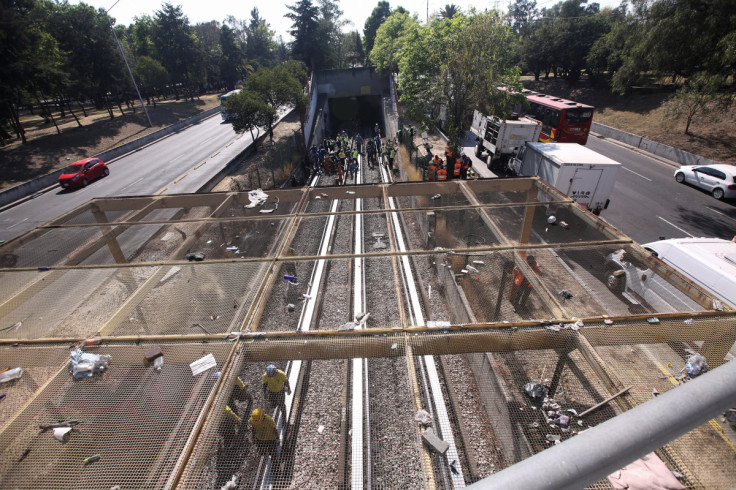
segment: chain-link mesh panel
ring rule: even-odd
[[[323,487],[365,486],[448,487],[456,480],[471,483],[598,424],[675,386],[685,363],[695,351],[715,367],[725,361],[736,340],[733,310],[720,310],[713,297],[535,178],[491,181],[332,187],[312,190],[271,191],[264,205],[248,207],[247,192],[97,200],[60,218],[57,223],[0,246],[0,342],[22,344],[0,351],[8,367],[23,366],[23,376],[2,386],[0,486],[12,488],[218,488],[234,478],[238,486]],[[657,452],[670,469],[680,472],[687,487],[728,487],[735,478],[727,459],[733,457],[732,428],[713,420]],[[113,355],[108,372],[73,381],[68,369],[69,348],[98,335],[100,344],[87,347],[88,352]],[[277,447],[255,443],[249,423],[250,411],[262,406],[273,416],[280,436]],[[281,409],[262,393],[263,372],[270,362],[285,372],[290,384]],[[65,444],[37,426],[79,419]],[[165,359],[161,373],[143,359],[143,352],[158,340]],[[195,377],[188,364],[213,352],[217,365]],[[384,210],[390,196],[398,207],[395,214]],[[84,459],[97,454],[100,460],[84,465]],[[364,230],[356,248],[355,229]],[[428,426],[440,439],[424,435]],[[611,488],[603,479],[594,488]],[[445,441],[449,457],[439,455]]]
[[[145,346],[101,346],[93,352],[112,356],[108,369],[87,379],[74,379],[67,368],[58,364],[58,360],[48,359],[56,373],[34,381],[47,384],[0,434],[3,452],[0,468],[0,486],[7,488],[109,488],[117,484],[124,488],[164,488],[181,456],[217,379],[213,374],[219,369],[232,348],[231,344],[162,345],[164,363],[160,371],[144,361]],[[189,363],[213,353],[216,365],[195,376]],[[49,425],[71,426],[73,430],[60,441],[55,438],[53,427],[43,431],[40,427]]]

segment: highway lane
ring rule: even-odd
[[[617,176],[609,208],[601,213],[601,217],[639,243],[645,243],[657,240],[661,237],[676,238],[691,236],[731,239],[736,235],[736,203],[716,200],[707,192],[675,182],[674,175],[677,165],[666,163],[607,140],[591,136],[587,142],[588,147],[621,163],[622,167]]]
[[[124,156],[110,163],[110,176],[91,183],[88,187],[70,191],[56,187],[39,196],[0,213],[0,240],[10,240],[96,197],[112,197],[155,194],[161,192],[193,192],[233,157],[252,142],[250,134],[237,135],[230,124],[223,124],[220,116],[216,115],[184,129],[135,152]]]

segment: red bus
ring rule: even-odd
[[[572,142],[584,145],[587,141],[595,107],[565,99],[528,90],[523,91],[530,105],[529,109],[523,109],[522,114],[536,119],[542,123],[542,132],[540,136],[540,142]]]

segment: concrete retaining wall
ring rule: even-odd
[[[92,155],[106,162],[138,149],[184,128],[197,123],[206,118],[219,113],[220,107],[216,107],[156,131],[138,139],[101,153],[97,155]],[[63,170],[62,169],[24,183],[4,191],[0,192],[0,207],[7,205],[16,201],[32,195],[56,183]]]
[[[602,135],[602,136],[620,141],[666,159],[673,161],[681,165],[708,165],[720,163],[664,144],[655,142],[646,138],[619,130],[605,125],[593,122],[590,130]]]

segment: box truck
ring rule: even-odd
[[[491,171],[502,171],[507,168],[508,161],[527,141],[538,142],[542,127],[540,122],[530,118],[514,116],[505,120],[495,116],[486,116],[475,109],[471,129],[476,136],[475,156],[484,160]]]
[[[688,278],[728,304],[732,307],[736,307],[736,242],[715,238],[679,238],[662,240],[644,244],[643,247]]]
[[[512,173],[521,176],[538,176],[580,204],[596,214],[607,208],[620,164],[613,160],[577,143],[549,143],[527,142],[509,162]]]

